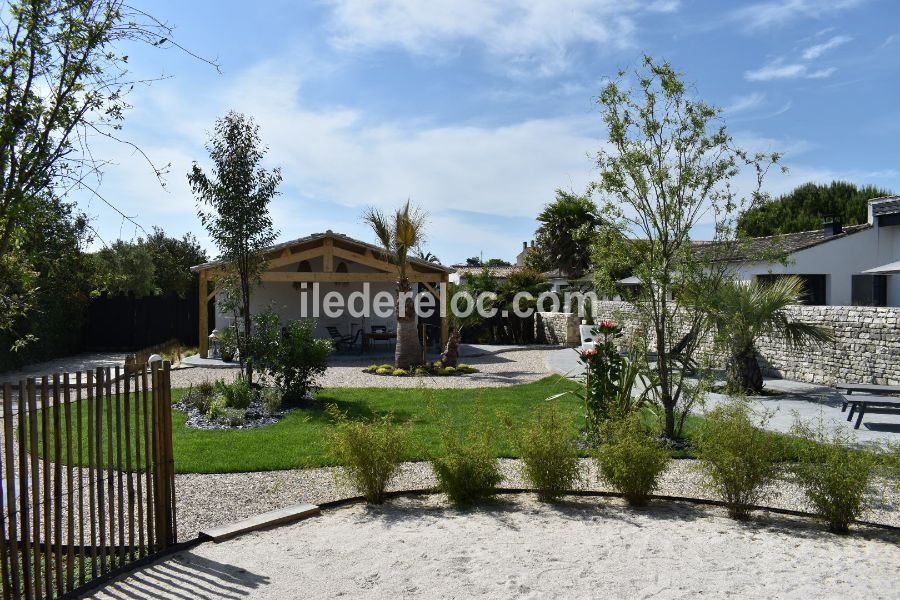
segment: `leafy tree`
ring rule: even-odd
[[[589,197],[558,189],[554,201],[546,205],[537,218],[541,225],[536,229],[534,251],[528,254],[527,265],[540,272],[557,269],[566,274],[581,275],[591,266],[591,244],[597,230],[602,223],[597,207]]]
[[[430,252],[419,250],[419,254],[418,258],[427,262],[435,264],[440,264],[440,259],[434,255]]]
[[[252,363],[246,360],[251,330],[250,304],[252,287],[258,283],[260,274],[266,269],[262,251],[273,243],[277,236],[269,211],[269,203],[276,194],[282,178],[279,167],[270,172],[259,166],[267,153],[262,144],[259,129],[252,118],[231,110],[227,115],[217,121],[213,138],[206,146],[214,165],[209,175],[195,162],[188,179],[197,201],[198,216],[233,272],[235,301],[243,321],[243,331],[238,330],[237,346],[249,382],[252,378]]]
[[[0,295],[0,332],[12,330],[31,310],[37,297],[26,289],[37,267],[23,250],[30,235],[25,229],[35,199],[64,194],[75,187],[92,190],[87,178],[99,175],[105,163],[91,152],[91,142],[101,136],[119,141],[118,132],[127,107],[126,94],[134,84],[127,71],[128,57],[116,48],[135,42],[158,46],[173,46],[170,28],[139,9],[132,8],[120,0],[33,0],[8,2],[3,5],[3,30],[0,46],[0,117],[3,134],[0,138]]]
[[[651,330],[649,339],[655,343],[659,401],[663,404],[666,437],[676,438],[677,410],[684,410],[683,395],[687,388],[685,378],[707,319],[697,301],[709,295],[726,276],[722,254],[732,248],[734,214],[744,201],[730,184],[743,168],[753,169],[757,183],[749,201],[760,201],[760,187],[768,169],[780,158],[777,154],[751,156],[735,146],[723,123],[718,122],[719,110],[689,96],[679,74],[667,63],[659,63],[645,55],[641,69],[635,71],[636,88],[626,85],[624,70],[603,88],[599,100],[608,132],[608,145],[599,151],[597,160],[600,178],[593,186],[605,196],[601,212],[608,223],[621,233],[617,236],[608,236],[610,264],[631,263],[644,286],[634,302],[637,319]],[[715,221],[715,237],[720,243],[704,253],[694,253],[690,234],[702,218]],[[613,277],[601,274],[597,283],[609,282]],[[596,266],[600,272],[607,268],[603,259]]]
[[[180,238],[168,237],[161,228],[154,227],[153,232],[140,242],[145,245],[152,259],[155,273],[155,285],[163,295],[174,293],[183,298],[193,289],[197,286],[198,275],[190,273],[190,267],[204,263],[208,260],[208,255],[193,235],[189,233]]]
[[[482,266],[482,262],[480,257],[471,257],[466,259],[466,266],[473,267]]]
[[[868,201],[873,198],[892,195],[890,191],[872,186],[859,187],[853,183],[841,181],[834,181],[829,184],[806,183],[785,194],[772,200],[750,208],[742,213],[737,220],[737,228],[740,233],[753,237],[759,237],[819,229],[822,225],[823,220],[834,217],[846,226],[868,222]]]
[[[509,267],[513,265],[509,262],[499,258],[491,258],[484,263],[485,266],[490,267]]]
[[[830,333],[822,327],[800,321],[792,320],[786,310],[789,305],[798,304],[803,293],[803,281],[796,277],[780,277],[770,284],[754,282],[746,283],[733,280],[724,282],[712,302],[713,321],[717,325],[720,341],[728,353],[726,374],[729,386],[733,391],[751,394],[762,392],[763,378],[758,362],[757,339],[763,335],[773,335],[783,338],[790,348],[800,348],[811,343],[820,343],[832,340]]]
[[[426,218],[425,213],[407,201],[404,206],[387,215],[375,208],[368,208],[362,219],[370,226],[382,245],[383,257],[396,268],[398,279],[398,294],[396,306],[397,316],[397,338],[395,348],[395,367],[408,370],[421,361],[422,351],[416,327],[416,315],[411,285],[408,274],[409,255],[412,250],[424,242]]]
[[[117,240],[108,247],[102,249],[93,255],[97,292],[108,292],[113,295],[125,295],[132,294],[138,297],[157,295],[161,292],[156,283],[156,274],[153,257],[145,244]]]

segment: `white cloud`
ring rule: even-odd
[[[802,58],[805,60],[813,60],[819,57],[826,52],[852,41],[852,37],[844,35],[839,35],[831,38],[826,42],[808,47],[802,54]]]
[[[745,79],[749,81],[766,81],[803,78],[808,79],[820,79],[827,78],[836,72],[836,68],[832,67],[815,70],[810,70],[806,65],[798,63],[784,63],[780,60],[776,60],[758,69],[745,72]]]
[[[834,67],[830,67],[809,72],[806,74],[806,78],[811,79],[822,79],[830,77],[837,69]]]
[[[724,112],[730,115],[754,109],[762,105],[765,100],[765,94],[756,92],[735,97],[729,105],[724,108]]]
[[[826,15],[850,9],[862,4],[867,0],[776,0],[776,1],[756,3],[742,7],[733,11],[730,15],[731,20],[740,23],[745,27],[752,30],[784,25],[796,19],[803,18],[819,18]]]
[[[455,55],[464,43],[475,42],[493,57],[502,61],[504,68],[517,75],[553,75],[564,71],[569,67],[571,47],[580,43],[590,43],[605,48],[619,49],[632,47],[635,43],[638,17],[646,13],[670,13],[678,9],[680,2],[670,0],[648,3],[637,0],[502,0],[487,2],[483,0],[432,0],[426,3],[415,0],[328,0],[333,9],[334,46],[349,50],[388,47],[399,47],[413,54],[435,56]]]

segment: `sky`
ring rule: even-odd
[[[896,0],[787,0],[744,3],[682,0],[343,0],[258,2],[138,0],[134,4],[175,27],[176,40],[196,54],[216,60],[222,72],[176,49],[127,47],[134,76],[164,79],[133,89],[122,136],[140,147],[156,165],[168,165],[163,188],[144,159],[127,146],[97,141],[94,152],[110,162],[98,187],[100,194],[148,232],[155,225],[176,237],[192,232],[213,257],[218,253],[200,224],[186,175],[194,160],[209,168],[206,145],[217,119],[233,108],[255,117],[269,151],[264,166],[282,168],[283,182],[271,210],[281,242],[329,229],[374,243],[360,216],[368,205],[390,210],[409,199],[429,213],[427,249],[447,265],[478,255],[514,260],[524,240],[532,240],[538,213],[559,188],[581,192],[598,176],[592,156],[603,146],[605,131],[596,98],[604,82],[619,71],[638,66],[643,52],[672,63],[702,99],[719,107],[736,142],[753,150],[782,151],[789,174],[771,173],[763,188],[771,194],[783,193],[804,182],[840,179],[900,191],[900,6]],[[143,231],[82,189],[71,196],[90,217],[99,236],[95,245],[143,235]],[[709,226],[699,226],[694,237],[703,238]]]

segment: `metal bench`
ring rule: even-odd
[[[846,396],[856,392],[881,395],[900,394],[900,386],[875,384],[838,383],[833,386],[837,389],[846,391]],[[848,403],[845,397],[842,407],[842,413],[846,410]]]
[[[844,394],[845,405],[849,404],[850,408],[847,421],[851,421],[853,417],[854,413],[858,411],[858,414],[854,429],[858,429],[862,422],[863,417],[866,413],[883,414],[898,414],[900,411],[900,397],[888,396],[882,396],[870,394],[856,394],[858,395]]]

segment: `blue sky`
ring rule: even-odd
[[[266,163],[283,168],[284,182],[272,208],[281,241],[328,229],[373,241],[359,217],[368,204],[390,209],[409,198],[429,211],[429,250],[447,264],[481,253],[511,260],[536,228],[535,215],[560,187],[581,192],[596,175],[591,157],[604,141],[603,123],[594,100],[605,78],[637,64],[643,52],[671,61],[704,100],[722,107],[732,135],[747,148],[783,151],[790,174],[770,176],[765,188],[775,195],[807,181],[842,179],[900,190],[900,4],[894,0],[788,0],[764,2],[597,0],[429,0],[330,0],[318,2],[157,1],[136,3],[176,27],[176,39],[195,52],[219,60],[222,73],[175,50],[129,48],[130,64],[138,76],[172,76],[132,92],[124,133],[158,164],[171,164],[163,190],[144,161],[123,146],[100,144],[96,152],[112,161],[100,185],[101,193],[148,230],[156,224],[175,236],[190,231],[215,255],[197,218],[185,175],[194,159],[208,165],[205,145],[216,118],[233,108],[255,116],[270,150]],[[142,233],[84,191],[73,196],[89,214],[105,243]]]

